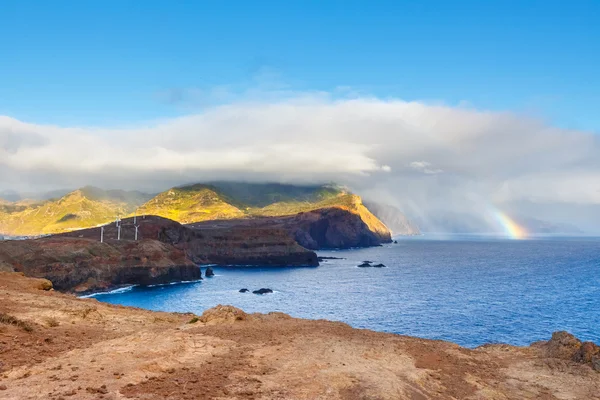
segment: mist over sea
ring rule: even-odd
[[[345,258],[325,261],[318,268],[274,268],[214,267],[216,276],[197,283],[144,287],[95,296],[101,301],[156,310],[201,313],[206,309],[221,304],[231,304],[249,312],[281,311],[296,317],[342,321],[356,327],[433,339],[447,340],[471,347],[493,342],[527,345],[534,341],[548,339],[553,331],[566,330],[585,340],[600,342],[600,238],[542,238],[526,240],[509,240],[478,236],[426,236],[398,239],[398,243],[373,248],[338,251],[320,251],[319,255]],[[260,295],[238,292],[243,288],[254,290],[264,287],[274,289],[274,294]],[[357,268],[365,260],[384,263],[388,268]]]

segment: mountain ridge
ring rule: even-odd
[[[290,216],[332,208],[341,209],[358,216],[373,233],[384,242],[388,241],[389,229],[363,205],[361,198],[342,187],[334,184],[304,186],[274,183],[216,182],[176,186],[152,196],[137,191],[104,190],[89,185],[73,191],[58,199],[28,203],[22,200],[16,203],[5,202],[0,204],[0,233],[7,235],[40,235],[66,232],[98,226],[113,221],[118,217],[137,215],[155,215],[185,224],[191,224],[206,221]]]

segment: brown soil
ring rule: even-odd
[[[27,323],[31,330],[14,323],[0,323],[0,399],[286,399],[414,399],[600,399],[600,374],[587,363],[577,363],[556,350],[556,342],[524,348],[501,345],[490,345],[472,350],[448,343],[354,329],[341,323],[295,319],[281,313],[249,314],[229,306],[220,306],[207,312],[194,323],[192,314],[161,313],[110,305],[42,289],[42,282],[11,273],[0,273],[0,313]],[[560,335],[560,343],[573,346],[573,342]]]

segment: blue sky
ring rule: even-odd
[[[346,87],[363,95],[410,100],[440,101],[452,105],[464,102],[477,109],[507,110],[533,114],[561,127],[600,131],[600,117],[596,109],[600,99],[600,2],[596,1],[306,1],[47,1],[1,0],[0,5],[0,114],[30,122],[66,125],[112,126],[181,115],[215,102],[214,96],[197,95],[223,88],[235,92],[258,86],[281,88],[300,92],[317,90],[338,93],[335,88]],[[167,101],[181,91],[194,94],[194,101]]]

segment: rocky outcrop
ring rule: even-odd
[[[544,351],[542,352],[547,356],[589,365],[595,370],[600,372],[600,347],[592,342],[583,342],[570,333],[564,331],[554,332],[550,341],[535,344]]]
[[[372,221],[371,227],[365,222],[368,218],[348,209],[339,207],[331,207],[299,213],[295,215],[280,217],[267,217],[221,221],[211,221],[191,225],[197,229],[205,230],[212,229],[273,229],[290,238],[304,248],[312,250],[327,249],[345,249],[357,247],[369,247],[391,242],[391,234],[383,224]]]
[[[286,225],[298,243],[309,249],[329,249],[333,248],[342,249],[357,247],[368,247],[390,242],[391,238],[389,231],[372,231],[359,215],[340,208],[327,208],[299,214],[287,220]]]
[[[273,290],[269,288],[260,288],[262,289],[255,290],[251,293],[256,294],[262,295],[265,294],[273,293]]]
[[[50,237],[33,240],[0,242],[0,263],[11,266],[14,271],[21,272],[30,277],[44,278],[51,281],[55,290],[83,293],[106,290],[121,286],[138,284],[143,285],[167,283],[177,281],[190,281],[200,279],[200,269],[186,257],[183,251],[156,240],[147,240],[127,242],[119,241],[101,243],[93,239],[65,237]]]
[[[197,264],[276,266],[318,266],[317,255],[312,251],[307,250],[294,241],[285,230],[276,227],[250,226],[233,226],[221,225],[219,220],[216,224],[203,226],[197,229],[192,226],[186,226],[165,218],[154,216],[143,216],[136,218],[135,224],[132,218],[128,218],[121,221],[121,238],[126,241],[130,241],[135,238],[135,226],[138,225],[138,238],[151,238],[172,246],[184,252],[187,257]],[[93,228],[67,233],[62,236],[93,238],[100,239],[100,228]],[[114,241],[118,235],[117,226],[113,223],[104,227],[104,237]]]
[[[381,263],[375,264],[371,261],[365,261],[359,265],[357,266],[360,268],[370,268],[368,267],[377,268],[383,268],[387,267],[385,265]]]

